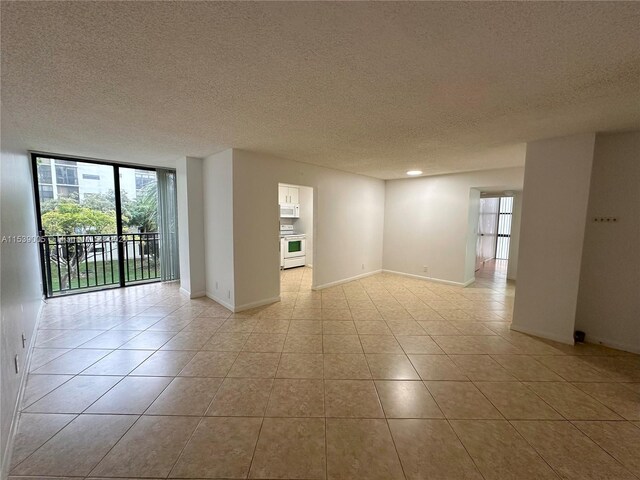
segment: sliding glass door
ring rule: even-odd
[[[175,211],[175,172],[72,159],[61,157],[32,154],[37,209],[41,243],[41,254],[43,283],[47,297],[156,281],[178,279],[178,270],[172,266],[177,260],[177,235]],[[173,179],[173,193],[168,201],[174,208],[159,204],[159,198],[165,197],[167,172]],[[163,272],[163,257],[171,259],[169,271]],[[160,226],[165,224],[173,225],[173,229],[164,233]]]
[[[124,262],[124,281],[126,285],[144,281],[161,279],[159,238],[158,233],[158,185],[156,171],[119,167],[122,228],[122,237]]]

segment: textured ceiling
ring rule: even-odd
[[[522,141],[581,132],[630,129],[640,127],[640,2],[530,3],[377,3],[357,3],[59,2],[2,2],[2,147],[24,148],[142,163],[170,161],[184,155],[203,156],[231,147],[259,151],[296,160],[384,178],[396,178],[416,167],[429,174],[523,165]]]

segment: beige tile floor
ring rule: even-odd
[[[506,283],[503,268],[484,269],[473,287],[462,288],[386,274],[377,275],[319,292],[311,291],[311,269],[303,268],[282,272],[282,302],[235,315],[209,299],[185,299],[174,284],[156,284],[50,300],[40,325],[20,417],[11,470],[13,478],[35,477],[377,479],[640,479],[640,357],[594,345],[566,346],[509,331],[515,286]]]

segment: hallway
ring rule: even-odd
[[[189,299],[180,294],[176,284],[153,284],[49,300],[38,331],[12,461],[11,477],[243,478],[476,479],[606,478],[631,479],[640,476],[640,357],[595,345],[568,346],[531,337],[509,330],[515,288],[497,271],[485,271],[474,285],[465,288],[383,273],[320,291],[311,291],[311,268],[282,271],[282,302],[236,314],[206,298]]]
[[[480,286],[495,289],[501,287],[506,286],[508,291],[515,291],[515,282],[510,283],[507,279],[507,272],[508,260],[493,259],[484,263],[484,264],[480,269],[475,272],[475,276],[476,280],[470,287],[474,288]]]

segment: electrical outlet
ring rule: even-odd
[[[228,299],[230,299],[230,289],[228,292]]]
[[[217,291],[219,289],[217,280],[215,283],[215,287]]]
[[[362,266],[362,270],[366,269],[365,268],[365,264],[363,262]]]
[[[426,266],[423,266],[423,272],[426,273],[428,272],[428,266],[424,265]]]

